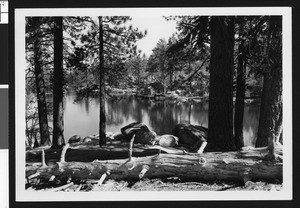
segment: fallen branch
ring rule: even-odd
[[[27,178],[28,181],[32,179],[36,178],[40,176],[40,172],[36,172],[36,173],[29,176]]]
[[[50,190],[51,191],[55,192],[63,190],[70,187],[71,186],[75,184],[72,182],[64,185]]]
[[[79,192],[81,189],[83,185],[81,183],[79,186],[75,191],[75,192]]]

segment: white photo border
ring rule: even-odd
[[[15,166],[16,179],[15,177],[16,202],[27,202],[32,201],[36,202],[49,201],[149,201],[193,201],[210,200],[214,201],[223,200],[292,200],[292,190],[293,186],[292,175],[293,171],[292,166],[292,79],[292,11],[291,7],[212,7],[208,8],[192,7],[184,7],[182,8],[83,8],[69,9],[67,8],[15,9],[15,80],[15,157],[16,161]],[[22,140],[25,136],[25,68],[26,64],[25,57],[25,17],[30,16],[99,16],[100,13],[103,16],[109,16],[113,15],[122,16],[151,16],[156,15],[160,16],[183,15],[224,16],[245,15],[281,15],[283,18],[283,80],[283,127],[284,131],[283,178],[283,191],[228,191],[224,192],[206,191],[174,191],[170,192],[164,191],[151,191],[131,192],[127,191],[117,192],[87,192],[83,193],[79,192],[65,192],[29,191],[25,190],[25,142]]]

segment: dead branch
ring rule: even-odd
[[[55,192],[63,190],[68,188],[73,185],[75,184],[72,182],[64,185],[50,190],[51,191]]]

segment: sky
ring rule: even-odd
[[[147,35],[142,39],[138,41],[137,42],[137,49],[142,51],[142,55],[144,52],[149,58],[150,54],[151,56],[152,50],[156,45],[159,40],[159,39],[163,38],[167,41],[169,37],[171,37],[174,32],[175,34],[176,30],[176,22],[174,21],[169,21],[165,20],[162,16],[132,16],[132,20],[130,23],[133,27],[137,27],[142,31],[147,30]]]

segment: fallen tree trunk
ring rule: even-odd
[[[26,170],[26,175],[27,179],[31,179],[32,174],[44,181],[54,177],[61,181],[79,180],[96,179],[100,179],[104,174],[109,172],[107,178],[119,180],[124,179],[156,178],[173,177],[178,177],[184,179],[211,180],[233,180],[240,181],[259,180],[266,181],[278,179],[282,181],[282,162],[265,160],[265,156],[269,153],[266,148],[251,148],[233,152],[214,152],[199,154],[187,154],[183,155],[165,154],[161,154],[157,156],[137,157],[132,157],[131,160],[126,159],[110,160],[98,160],[91,162],[60,162],[51,166],[44,166],[40,163],[27,163]],[[277,154],[282,155],[282,150],[277,150]]]

